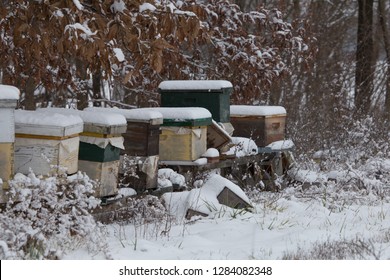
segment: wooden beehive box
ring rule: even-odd
[[[231,122],[234,128],[233,136],[250,138],[256,143],[258,147],[264,147],[275,141],[283,140],[285,137],[286,111],[284,107],[280,106],[257,106],[233,105],[230,108]]]
[[[89,111],[106,112],[111,112],[123,115],[126,119],[127,123],[127,131],[123,133],[124,141],[124,150],[120,153],[124,155],[146,157],[159,155],[159,144],[160,126],[163,121],[161,113],[154,111],[148,109],[150,108],[130,109],[106,108],[91,107],[93,108],[85,108]]]
[[[45,112],[57,113],[68,116],[71,115],[79,116],[83,121],[83,131],[80,136],[80,140],[79,159],[96,162],[107,162],[121,159],[120,158],[120,151],[124,148],[122,134],[126,132],[127,126],[126,120],[122,115],[110,113],[102,114],[98,112],[81,111],[72,109],[58,108],[45,108],[38,111]]]
[[[91,179],[95,180],[98,184],[97,188],[95,190],[94,196],[99,197],[104,197],[116,195],[118,192],[118,183],[119,169],[120,161],[118,160],[103,162],[96,162],[88,160],[78,160],[79,170],[85,172]]]
[[[160,156],[160,160],[165,161],[193,161],[198,159],[207,151],[207,126],[212,123],[211,114],[207,109],[201,108],[152,108],[163,114],[163,123],[161,127],[161,132],[159,144]]]
[[[8,184],[5,183],[5,181],[10,180],[14,172],[14,143],[0,143],[0,176],[3,180],[3,187],[4,189],[8,188]]]
[[[157,176],[159,156],[159,148],[160,126],[163,121],[162,114],[157,111],[149,110],[149,108],[129,109],[109,108],[91,107],[84,110],[105,113],[110,112],[123,115],[127,122],[127,128],[126,132],[122,134],[124,139],[124,148],[121,152],[121,161],[119,169],[121,184],[132,187],[140,194],[149,189],[153,189],[157,188]]]
[[[8,180],[12,178],[14,166],[14,152],[15,130],[15,118],[14,113],[17,102],[19,98],[19,90],[12,86],[0,85],[0,177],[3,182],[3,189],[8,189]]]
[[[37,174],[47,175],[53,172],[65,172],[70,175],[78,171],[79,134],[83,129],[83,121],[77,116],[66,116],[54,113],[18,110],[15,113],[15,172],[19,172],[25,174],[29,173],[30,168]]]
[[[210,111],[214,120],[218,122],[227,123],[229,122],[229,117],[230,95],[233,89],[232,85],[229,81],[219,80],[182,80],[176,81],[165,81],[159,84],[158,90],[161,95],[161,107],[203,107]]]
[[[116,195],[118,191],[117,187],[118,183],[118,176],[120,160],[120,152],[124,147],[122,133],[126,133],[127,125],[126,119],[121,114],[105,113],[89,111],[82,111],[70,109],[58,108],[45,108],[40,111],[53,112],[68,115],[75,115],[80,117],[83,121],[83,131],[80,136],[80,144],[78,156],[78,166],[79,170],[84,172],[92,179],[98,181],[98,186],[95,190],[95,196],[100,197]]]

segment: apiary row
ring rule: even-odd
[[[124,182],[139,191],[156,188],[158,167],[161,162],[167,162],[181,164],[185,162],[196,162],[205,154],[208,148],[215,148],[221,150],[230,142],[232,136],[252,138],[259,148],[284,138],[286,112],[282,106],[230,106],[229,97],[232,87],[228,81],[170,81],[161,83],[159,89],[162,99],[162,107],[154,108],[125,109],[109,108],[91,108],[81,111],[71,109],[47,108],[34,111],[14,110],[19,94],[18,89],[7,86],[0,86],[0,176],[3,180],[3,188],[7,187],[6,182],[17,172],[26,174],[32,170],[35,174],[49,175],[54,172],[72,174],[78,171],[83,171],[91,178],[100,182],[100,186],[95,192],[100,198],[117,194],[118,179],[133,170],[132,176],[127,176]]]

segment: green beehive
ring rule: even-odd
[[[165,81],[160,84],[158,90],[161,95],[161,107],[203,107],[210,111],[214,120],[223,123],[228,123],[230,120],[230,95],[233,89],[232,83],[222,80],[199,80],[185,81],[182,80],[178,81]]]

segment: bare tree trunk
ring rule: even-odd
[[[27,110],[35,110],[36,108],[35,98],[34,94],[36,87],[36,85],[33,77],[28,77],[25,88],[25,93],[24,108]]]
[[[92,85],[93,99],[96,100],[100,100],[102,99],[101,90],[102,74],[100,68],[99,68],[93,72],[92,77]],[[99,107],[101,106],[101,101],[94,101],[92,106]]]
[[[365,115],[369,113],[371,100],[373,94],[374,68],[374,61],[373,57],[374,53],[373,36],[373,0],[358,0],[358,22],[357,41],[356,62],[355,85],[355,99],[356,113],[359,115]]]
[[[386,63],[387,61],[386,70],[386,86],[385,105],[384,112],[386,117],[389,119],[390,117],[390,35],[389,30],[387,25],[387,21],[385,5],[385,1],[383,0],[379,0],[378,3],[379,17],[379,21],[381,26],[384,45],[386,56]]]
[[[77,93],[77,109],[82,110],[87,107],[88,107],[88,90],[89,92],[88,85],[88,79],[87,68],[85,64],[81,59],[76,58],[75,62],[76,66],[76,74],[79,80],[80,85],[79,86],[76,95]]]

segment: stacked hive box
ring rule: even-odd
[[[123,134],[124,140],[124,150],[122,150],[122,162],[120,170],[122,177],[122,184],[132,186],[139,194],[146,190],[157,188],[157,181],[159,154],[159,148],[160,126],[162,123],[162,114],[156,111],[150,110],[149,108],[131,109],[105,108],[92,107],[85,110],[104,113],[111,112],[117,113],[122,115],[126,118],[127,124],[127,131]]]
[[[212,121],[211,114],[207,109],[194,107],[190,108],[150,108],[153,110],[160,112],[163,116],[163,123],[161,127],[161,132],[159,146],[161,161],[194,161],[200,158],[207,150],[207,126],[211,125]]]
[[[286,111],[284,107],[278,106],[257,106],[233,105],[230,108],[230,117],[234,130],[233,136],[245,137],[254,140],[258,147],[264,147],[275,141],[284,140],[285,136]]]
[[[12,177],[14,164],[14,147],[15,133],[14,116],[14,112],[17,102],[19,98],[19,90],[13,86],[0,85],[0,177],[3,182],[2,189],[7,189],[8,185],[7,181]]]
[[[200,107],[205,108],[211,112],[213,119],[217,122],[223,123],[227,132],[232,133],[233,129],[230,123],[230,113],[229,109],[230,103],[230,95],[233,89],[232,85],[229,81],[219,80],[197,80],[183,81],[165,81],[160,84],[158,90],[161,95],[161,107]]]
[[[79,135],[83,130],[83,122],[81,118],[77,116],[66,116],[59,114],[47,112],[42,112],[18,110],[15,113],[15,130],[16,134],[15,145],[15,172],[28,174],[31,168],[35,174],[48,175],[54,173],[63,173],[72,174],[77,172],[78,168]]]
[[[71,109],[53,108],[40,109],[44,111],[54,112],[66,115],[74,115],[79,116],[84,122],[83,131],[80,136],[80,146],[78,156],[78,166],[79,170],[85,172],[90,178],[99,182],[99,186],[95,191],[95,196],[100,197],[112,196],[118,194],[118,178],[120,159],[120,151],[124,149],[122,134],[126,132],[126,120],[121,114],[102,114],[94,112],[80,111]]]

